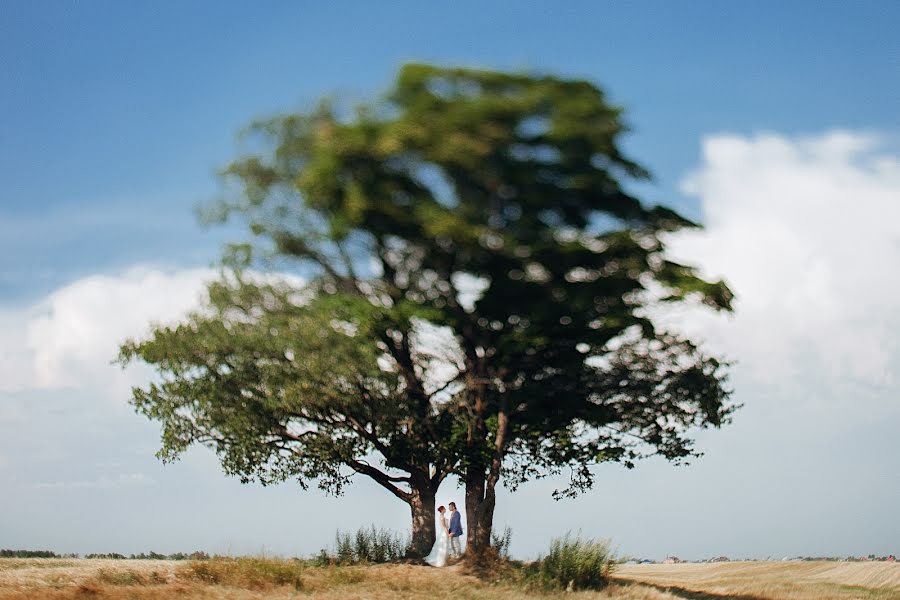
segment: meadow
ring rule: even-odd
[[[90,559],[0,559],[0,600],[51,599],[159,600],[164,598],[241,600],[303,598],[330,600],[444,599],[449,600],[530,598],[536,600],[554,598],[628,600],[688,599],[697,600],[787,600],[856,599],[883,600],[900,599],[900,563],[786,562],[741,562],[708,564],[620,565],[613,574],[610,585],[599,591],[566,592],[532,589],[506,577],[487,576],[475,577],[458,565],[440,569],[408,564],[321,566],[309,561],[268,558],[215,559],[196,561]]]

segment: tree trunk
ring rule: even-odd
[[[412,516],[412,537],[408,553],[409,557],[421,558],[428,555],[436,539],[435,514],[435,493],[426,489],[414,489],[409,503]]]
[[[466,489],[466,504],[468,524],[467,552],[475,562],[479,561],[490,547],[494,512],[496,504],[496,486],[499,480],[506,443],[508,424],[504,398],[501,402],[497,423],[497,431],[494,443],[494,454],[487,465],[480,457],[471,463],[465,477]],[[479,418],[470,427],[470,445],[477,448],[477,444],[486,439],[487,429],[484,419]]]
[[[466,506],[467,528],[466,553],[472,555],[476,560],[490,546],[495,500],[493,489],[488,489],[485,476],[481,473],[476,472],[466,477]]]

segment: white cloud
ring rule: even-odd
[[[671,317],[710,339],[712,345],[741,361],[741,370],[760,383],[850,380],[878,386],[896,384],[900,351],[900,160],[878,152],[879,140],[871,135],[839,131],[817,137],[791,138],[769,134],[748,138],[730,135],[710,136],[703,141],[703,163],[683,184],[684,191],[701,199],[706,229],[675,234],[670,242],[673,255],[691,264],[699,264],[706,275],[726,278],[737,296],[735,317],[716,317],[689,311]]]
[[[219,275],[212,269],[165,270],[147,266],[135,266],[119,274],[90,276],[75,281],[51,293],[33,305],[25,308],[0,310],[0,326],[3,332],[0,338],[0,392],[15,392],[24,390],[73,388],[97,391],[120,399],[128,396],[130,385],[147,382],[149,370],[141,365],[130,366],[124,371],[110,362],[117,357],[119,345],[126,339],[146,336],[154,324],[176,322],[198,307],[205,297],[205,284]],[[285,280],[295,285],[302,283],[301,279],[287,274],[267,275],[250,273],[251,279],[257,281]]]
[[[151,322],[172,322],[182,317],[202,300],[205,283],[216,275],[210,268],[167,271],[149,267],[135,267],[117,275],[97,275],[80,279],[53,292],[31,307],[0,313],[0,323],[8,324],[0,341],[0,353],[4,358],[0,380],[0,391],[11,392],[34,389],[78,388],[99,389],[114,393],[126,391],[131,378],[110,362],[116,357],[119,344],[129,337],[138,337],[148,333]]]

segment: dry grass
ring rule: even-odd
[[[735,598],[743,600],[772,599],[804,600],[823,599],[864,599],[879,600],[900,599],[900,563],[867,562],[859,563],[813,561],[814,562],[739,562],[707,564],[639,565],[623,565],[616,573],[618,579],[654,585],[659,589],[672,589],[689,598]]]
[[[0,559],[0,600],[51,599],[160,600],[164,598],[241,600],[303,598],[319,600],[376,600],[399,599],[471,600],[480,599],[511,600],[519,598],[590,600],[770,600],[777,599],[804,600],[837,599],[900,600],[900,564],[874,563],[742,563],[622,566],[616,576],[616,582],[601,592],[557,593],[526,592],[509,584],[492,584],[463,573],[459,566],[442,569],[409,565],[318,567],[298,561],[256,558],[188,562],[160,561],[25,559]]]

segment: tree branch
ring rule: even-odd
[[[402,481],[409,482],[409,477],[401,478],[390,476],[378,469],[362,461],[352,459],[346,462],[355,472],[368,476],[396,496],[409,504],[411,498],[411,494],[397,487],[392,483]]]

